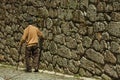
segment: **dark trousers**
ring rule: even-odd
[[[26,58],[26,70],[28,70],[28,71],[32,69],[33,68],[36,70],[40,69],[39,68],[39,59],[40,53],[39,55],[39,50],[38,46],[29,46],[31,47],[26,47],[25,60]]]

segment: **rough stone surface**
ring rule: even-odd
[[[28,17],[32,17],[35,25],[44,33],[45,39],[43,45],[43,49],[41,54],[40,63],[40,69],[54,71],[68,74],[72,74],[91,77],[96,75],[101,77],[104,79],[108,80],[113,79],[111,80],[116,80],[120,78],[120,67],[119,69],[120,63],[120,9],[120,0],[8,0],[0,0],[0,55],[0,62],[4,62],[12,65],[16,65],[18,54],[18,44],[23,33],[23,31],[26,27],[27,26],[27,22],[26,22]],[[22,49],[21,64],[24,64],[25,44]]]

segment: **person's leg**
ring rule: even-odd
[[[28,48],[27,46],[25,55],[26,65],[26,70],[27,72],[31,72],[32,70],[32,65],[31,62],[32,64],[31,56],[32,58],[32,53],[31,48]]]
[[[40,56],[39,52],[39,48],[35,48],[33,52],[33,66],[35,70],[34,72],[38,72],[39,66],[39,56]]]

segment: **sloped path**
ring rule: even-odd
[[[87,78],[81,79],[83,78],[78,78],[77,76],[77,78],[72,76],[59,74],[57,72],[56,74],[51,72],[45,71],[41,72],[43,71],[41,71],[37,73],[33,72],[29,73],[23,71],[23,69],[16,70],[15,67],[6,66],[0,65],[0,80],[2,80],[3,77],[3,80],[97,80],[95,79]]]

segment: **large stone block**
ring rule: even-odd
[[[86,36],[83,38],[83,46],[89,48],[90,47],[92,43],[92,39],[90,37]]]
[[[114,12],[111,14],[111,18],[113,21],[120,22],[120,13]]]
[[[115,53],[119,53],[120,55],[120,46],[119,48],[120,45],[116,42],[112,41],[114,42],[111,42],[111,49],[110,50]]]
[[[87,12],[87,17],[88,17],[90,21],[95,22],[97,18],[96,15],[97,17],[97,10],[95,6],[95,5],[90,4],[88,7]]]
[[[93,71],[94,72],[95,67],[95,63],[89,60],[84,57],[80,59],[80,67],[84,68],[91,72]]]
[[[111,77],[118,78],[118,76],[115,66],[107,64],[104,66],[104,68],[105,72],[111,76]]]
[[[114,63],[115,64],[117,60],[113,53],[109,52],[111,51],[106,51],[104,54],[105,58],[105,61],[112,63]]]
[[[71,57],[71,53],[70,49],[64,46],[60,46],[60,47],[57,52],[59,52],[57,54],[65,58],[66,58],[70,59]]]
[[[104,64],[104,56],[98,52],[96,52],[96,51],[92,49],[88,49],[86,52],[87,57],[92,60],[96,62],[97,63]]]
[[[120,37],[120,22],[110,22],[108,28],[107,29],[110,35],[117,37]]]

